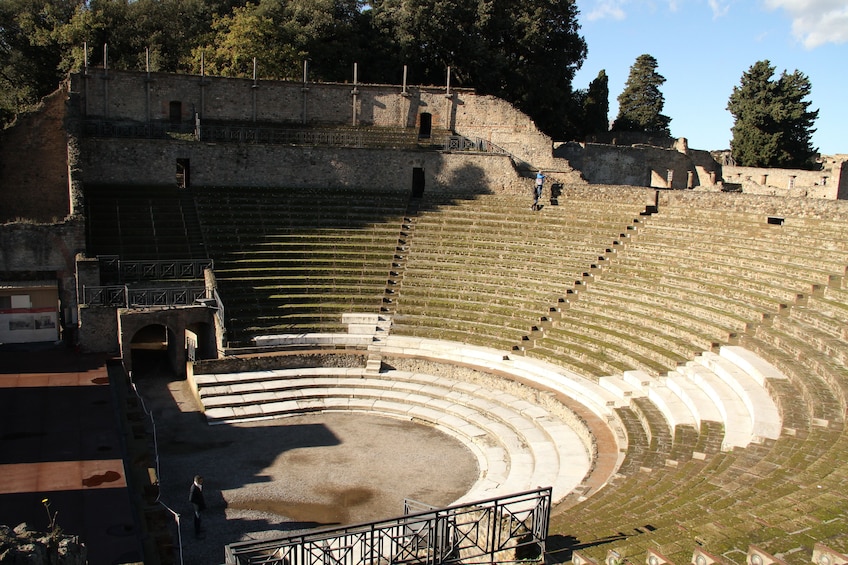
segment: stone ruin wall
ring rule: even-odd
[[[706,186],[714,186],[721,177],[721,168],[706,151],[688,149],[685,139],[681,138],[675,148],[668,149],[643,145],[629,146],[571,142],[557,145],[553,152],[554,156],[566,160],[582,173],[584,179],[591,184],[618,184],[659,188],[685,189]]]
[[[290,124],[353,126],[353,84],[296,82],[215,77],[179,74],[130,72],[95,69],[86,74],[71,75],[71,89],[79,95],[79,112],[89,118],[139,122],[170,120],[171,102],[180,102],[181,120],[190,124],[196,111],[202,120],[225,122],[239,121]],[[404,94],[401,86],[356,84],[356,125],[403,128],[419,128],[423,112],[431,115],[433,131],[452,130],[467,137],[483,139],[501,147],[527,162],[548,169],[568,168],[566,163],[553,164],[551,154],[552,140],[538,130],[528,116],[496,97],[476,95],[471,89],[451,89],[449,96],[445,88],[410,86]]]
[[[822,199],[848,199],[848,156],[831,156],[824,158],[822,170],[814,171],[795,169],[782,169],[730,166],[723,166],[724,182],[741,185],[743,193],[751,194]]]
[[[411,190],[414,168],[422,168],[425,176],[425,192],[452,192],[462,187],[462,192],[524,194],[529,190],[529,180],[519,178],[509,158],[503,155],[489,155],[391,150],[318,147],[282,147],[270,145],[213,144],[179,141],[112,139],[84,139],[81,143],[83,149],[82,178],[84,183],[101,184],[174,184],[177,159],[190,159],[192,186],[246,186],[289,187],[293,189],[324,188],[328,186]]]
[[[43,99],[36,111],[19,115],[13,125],[0,133],[0,216],[0,223],[23,220],[47,223],[61,221],[72,212],[69,194],[68,144],[65,126],[67,92],[65,88],[61,88]]]

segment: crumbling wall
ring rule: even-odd
[[[45,98],[37,109],[30,113],[19,115],[13,125],[0,133],[0,223],[23,219],[38,222],[56,222],[65,218],[70,212],[67,137],[65,131],[65,123],[67,92],[64,86]]]

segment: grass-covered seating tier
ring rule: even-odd
[[[342,314],[349,312],[379,312],[403,223],[409,197],[408,192],[355,189],[320,189],[206,187],[195,189],[200,217],[210,255],[215,259],[217,281],[227,312],[229,337],[232,342],[247,344],[253,336],[297,332],[343,332]]]

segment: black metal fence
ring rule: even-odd
[[[137,288],[131,288],[124,285],[112,285],[108,286],[84,286],[80,305],[91,306],[134,308],[185,306],[196,304],[200,301],[212,298],[204,287]]]
[[[225,547],[227,565],[371,565],[375,564],[396,565],[435,565],[455,563],[490,563],[542,562],[550,517],[551,491],[549,487],[467,504],[411,513],[398,518],[347,527],[328,529],[270,540],[233,543]]]
[[[98,259],[100,267],[101,281],[108,281],[112,283],[120,283],[161,280],[204,279],[204,269],[214,269],[214,263],[212,259],[189,260],[123,260],[113,255],[99,255]]]

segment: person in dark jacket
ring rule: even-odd
[[[203,477],[199,475],[195,476],[189,492],[189,500],[193,507],[194,513],[194,528],[196,536],[200,538],[202,521],[201,512],[205,510],[206,506],[202,489],[203,483]]]

